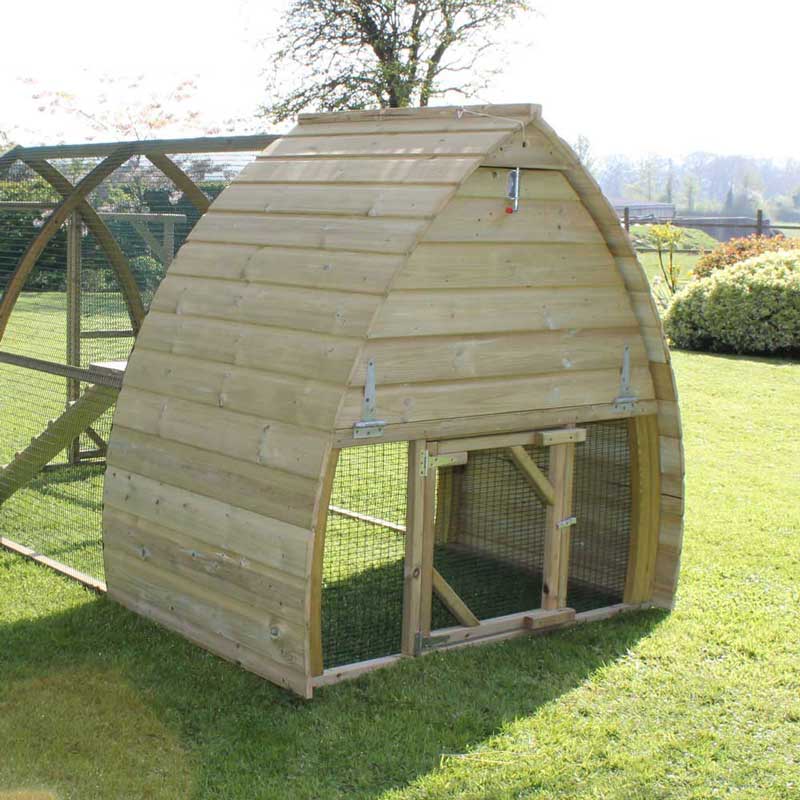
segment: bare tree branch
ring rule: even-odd
[[[274,75],[267,88],[269,99],[260,112],[278,122],[305,110],[326,111],[348,108],[397,107],[428,104],[432,98],[453,90],[465,92],[474,85],[485,85],[486,72],[479,69],[481,60],[496,43],[500,31],[517,16],[530,10],[528,0],[353,0],[292,0],[277,35],[281,44],[275,56]],[[445,88],[441,82],[447,75],[474,72],[474,80]],[[289,88],[284,87],[286,73],[294,76]]]

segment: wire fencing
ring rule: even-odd
[[[0,535],[5,545],[43,557],[98,583],[103,581],[101,521],[103,476],[114,403],[136,332],[135,301],[146,311],[173,258],[202,214],[193,200],[149,159],[145,142],[140,148],[84,197],[51,235],[27,274],[23,268],[61,204],[103,161],[104,153],[83,155],[91,146],[62,146],[15,151],[0,159]],[[224,189],[270,137],[242,137],[237,140],[182,140],[171,152],[171,159],[210,202]],[[169,145],[160,141],[160,154],[169,151]],[[130,276],[130,288],[125,289],[124,276]]]

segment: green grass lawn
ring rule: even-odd
[[[676,353],[685,428],[688,472],[686,540],[677,608],[672,614],[653,610],[535,638],[429,656],[322,691],[309,703],[295,698],[57,576],[7,553],[0,555],[0,793],[43,789],[58,798],[476,798],[642,798],[752,798],[800,798],[800,464],[796,428],[800,375],[799,363]]]

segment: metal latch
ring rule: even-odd
[[[362,419],[353,424],[353,438],[371,438],[383,436],[386,421],[376,419],[376,408],[377,404],[376,391],[375,364],[371,358],[367,364],[366,375],[362,405]]]
[[[577,519],[574,515],[561,520],[555,524],[558,529],[567,528],[577,524]]]
[[[414,645],[414,654],[418,656],[422,654],[424,651],[429,650],[448,643],[450,637],[448,635],[432,636],[425,637],[422,632],[418,632],[415,634]]]
[[[431,469],[466,464],[468,457],[467,452],[459,452],[441,455],[433,455],[426,449],[420,454],[419,465],[419,474],[423,477],[427,477]]]
[[[506,209],[506,213],[510,214],[518,212],[519,208],[520,184],[520,179],[521,175],[519,166],[509,171],[508,175],[507,194],[507,198],[510,202]]]
[[[624,345],[622,365],[620,373],[620,381],[619,394],[614,403],[614,410],[620,412],[631,411],[634,409],[637,399],[633,392],[630,381],[631,370],[630,363],[630,349],[629,345]]]

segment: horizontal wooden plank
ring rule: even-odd
[[[380,294],[384,293],[392,277],[405,261],[404,256],[371,254],[313,249],[239,245],[221,245],[187,242],[170,268],[170,274],[289,285],[319,289],[361,292]]]
[[[303,669],[305,657],[305,632],[303,626],[271,618],[265,610],[253,607],[227,596],[208,592],[196,582],[150,564],[145,564],[118,551],[112,551],[105,556],[110,584],[114,586],[114,593],[121,592],[162,611],[177,621],[183,621],[223,638],[234,648],[238,645],[298,671]]]
[[[415,249],[393,283],[395,289],[524,288],[587,286],[598,287],[623,285],[608,251],[603,244],[547,243],[538,244],[503,242],[460,242],[452,243],[423,241]]]
[[[528,103],[512,103],[508,104],[475,104],[467,106],[428,106],[420,108],[414,107],[384,108],[361,110],[350,110],[334,112],[315,112],[303,113],[298,116],[299,123],[303,125],[374,121],[378,122],[402,120],[407,124],[413,124],[425,120],[447,120],[464,116],[477,119],[488,117],[493,118],[518,118],[522,121],[537,119],[541,116],[541,105]]]
[[[662,511],[660,518],[658,537],[659,544],[664,544],[679,549],[681,548],[683,532],[683,519],[682,512],[677,513],[671,512],[667,513]],[[673,497],[673,501],[677,500]]]
[[[519,167],[529,169],[543,168],[558,169],[565,169],[569,167],[568,161],[552,141],[533,126],[527,126],[523,132],[517,131],[492,150],[482,161],[482,166]]]
[[[683,460],[681,440],[680,439],[664,436],[659,436],[659,445],[661,469],[662,475],[683,476]]]
[[[667,363],[669,360],[669,353],[662,329],[659,321],[657,317],[652,317],[649,323],[642,324],[640,327],[642,338],[645,344],[649,360],[654,363]]]
[[[139,559],[144,565],[153,564],[159,568],[196,582],[210,595],[217,594],[227,596],[256,608],[265,610],[276,618],[305,626],[305,580],[292,577],[234,549],[222,548],[218,542],[209,544],[191,535],[191,531],[179,531],[161,526],[137,516],[109,508],[105,516],[104,551],[120,552],[135,560]]]
[[[343,391],[335,385],[304,378],[257,370],[230,364],[202,360],[175,354],[147,350],[139,346],[126,374],[126,386],[136,388],[259,417],[266,417],[281,422],[330,431]]]
[[[489,116],[463,115],[459,117],[456,109],[452,109],[448,114],[435,117],[423,118],[408,117],[404,118],[390,117],[375,119],[332,120],[328,114],[315,120],[303,114],[299,119],[299,123],[288,135],[293,137],[302,136],[327,136],[363,134],[374,135],[378,134],[395,135],[404,135],[408,133],[456,133],[495,131],[512,131],[520,125],[513,119],[493,115]]]
[[[34,549],[0,535],[0,547],[31,560],[71,579],[96,592],[103,593],[108,590],[105,582],[40,553]]]
[[[372,134],[355,134],[336,136],[288,136],[272,143],[265,152],[264,157],[295,157],[368,156],[455,156],[482,155],[494,147],[507,136],[506,130],[476,131],[412,132],[397,136],[378,133]]]
[[[119,511],[134,515],[157,525],[190,535],[208,544],[237,552],[245,558],[251,558],[277,571],[302,579],[306,577],[312,535],[309,530],[238,507],[134,473],[124,471],[111,465],[105,483],[104,504]]]
[[[652,363],[651,370],[657,399],[661,401],[676,401],[675,382],[674,375],[670,363]]]
[[[622,288],[589,288],[490,290],[478,292],[463,290],[429,293],[393,291],[380,309],[370,329],[370,338],[398,337],[519,331],[610,328],[629,328],[636,325],[627,294]]]
[[[559,242],[604,244],[604,239],[591,218],[579,201],[527,201],[520,203],[518,212],[510,214],[506,212],[508,201],[502,198],[463,198],[456,196],[434,220],[424,237],[426,242]]]
[[[344,217],[255,213],[250,214],[218,212],[213,208],[199,220],[191,234],[190,241],[218,243],[286,246],[375,253],[406,253],[414,244],[427,223],[426,219],[411,219],[364,217]]]
[[[423,157],[419,158],[333,158],[283,159],[268,157],[256,161],[245,167],[235,180],[236,185],[250,182],[301,183],[377,183],[416,184],[433,185],[437,184],[456,185],[478,165],[480,157],[454,158]]]
[[[447,638],[437,649],[446,649],[452,646],[478,640],[488,636],[494,636],[518,630],[529,632],[546,629],[571,623],[575,617],[575,609],[567,608],[549,610],[535,609],[528,612],[516,613],[481,621],[479,626],[463,626],[439,629],[432,632],[432,636]]]
[[[133,154],[149,154],[153,153],[166,154],[209,153],[260,151],[279,137],[271,134],[257,134],[238,136],[214,136],[177,139],[161,139],[115,142],[92,142],[84,144],[65,144],[14,148],[14,158],[42,159],[59,158],[91,158],[110,155],[124,145]]]
[[[363,661],[327,669],[320,675],[313,678],[313,684],[315,688],[336,684],[342,681],[356,679],[374,670],[394,665],[407,657],[400,654],[396,654]]]
[[[309,332],[267,327],[259,325],[158,312],[152,309],[148,316],[148,323],[139,335],[137,346],[144,349],[256,369],[269,370],[290,375],[315,377],[319,380],[345,384],[360,347],[359,340]]]
[[[126,428],[115,421],[114,433],[109,445],[109,461],[115,468],[146,475],[155,480],[167,482],[176,487],[197,492],[211,498],[302,527],[310,528],[317,487],[316,480],[228,456]]]
[[[677,403],[673,401],[658,401],[658,428],[661,435],[679,438],[682,436],[679,407]]]
[[[377,385],[490,377],[530,375],[568,370],[621,368],[624,346],[630,346],[632,366],[644,366],[649,362],[636,328],[608,328],[600,330],[565,330],[522,333],[470,334],[452,336],[369,339],[359,360],[358,367],[352,378],[352,385],[364,385],[367,361],[374,360]]]
[[[389,423],[456,418],[487,414],[613,402],[619,391],[619,369],[557,373],[525,378],[480,380],[380,387],[377,397],[377,414]],[[337,428],[351,425],[361,417],[362,390],[355,388],[348,391],[337,420]],[[644,400],[652,398],[652,386],[647,368],[634,368],[631,372],[631,384],[636,395]]]
[[[259,464],[290,473],[318,480],[328,446],[329,435],[268,419],[242,414],[174,398],[169,398],[153,393],[129,387],[122,393],[115,415],[115,424],[184,444],[215,452],[250,463]]]
[[[168,275],[161,284],[151,306],[156,311],[196,316],[343,336],[364,336],[381,299],[371,295],[321,291],[317,289],[251,284],[239,281],[215,280],[174,275]]]
[[[527,170],[521,170],[518,190],[520,202],[537,201],[578,201],[577,195],[561,173],[553,170]],[[510,170],[496,167],[480,167],[471,174],[458,189],[458,198],[481,198],[506,200]]]
[[[118,586],[109,591],[109,596],[118,603],[142,616],[150,619],[219,656],[298,694],[310,699],[312,690],[306,670],[298,666],[287,666],[243,645],[209,629],[203,620],[196,624],[168,609],[161,608],[142,596],[142,587],[128,580],[126,587]]]
[[[509,433],[517,431],[530,431],[542,428],[604,420],[612,420],[658,413],[656,400],[639,400],[631,411],[620,413],[613,402],[589,405],[564,406],[556,408],[519,411],[491,414],[479,414],[463,418],[453,417],[404,423],[387,424],[379,441],[384,442],[418,439],[435,440]],[[354,439],[352,426],[345,426],[337,429],[334,438],[334,446],[340,447],[363,445],[364,439]]]
[[[214,211],[282,213],[289,214],[325,214],[368,217],[399,217],[430,218],[442,207],[454,190],[449,186],[365,185],[295,184],[291,183],[275,184],[233,183],[214,203]]]

